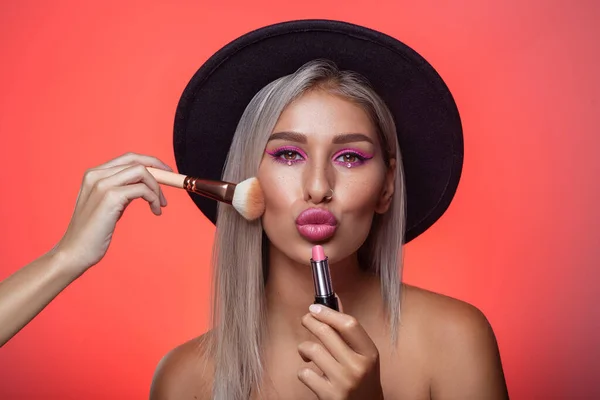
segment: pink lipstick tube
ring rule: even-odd
[[[311,264],[315,291],[315,304],[321,304],[337,311],[339,311],[338,301],[333,290],[331,280],[328,261],[328,257],[324,253],[322,246],[318,245],[313,247],[312,252]]]

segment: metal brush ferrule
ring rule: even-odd
[[[218,181],[204,180],[189,176],[184,179],[183,187],[188,191],[199,194],[208,198],[230,204],[232,203],[234,193],[236,184]]]

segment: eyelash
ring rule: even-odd
[[[304,161],[306,154],[299,149],[294,147],[281,147],[272,152],[266,151],[273,159],[276,162],[289,165]],[[335,161],[337,164],[346,166],[350,168],[361,165],[372,158],[374,157],[360,152],[349,149],[345,149],[335,153],[334,159],[348,155],[356,157],[357,161],[352,162],[344,161]],[[286,153],[293,153],[302,157],[302,159],[285,160],[281,157]]]

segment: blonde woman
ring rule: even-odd
[[[209,332],[170,351],[158,365],[151,390],[151,399],[464,399],[504,399],[508,397],[496,340],[484,315],[470,304],[401,283],[402,246],[432,225],[446,211],[457,187],[462,167],[462,133],[457,109],[446,86],[429,64],[411,49],[386,35],[358,26],[332,21],[296,21],[262,28],[241,37],[218,52],[193,77],[180,100],[175,125],[175,153],[180,173],[236,182],[255,176],[261,181],[267,208],[261,220],[248,223],[231,208],[191,195],[201,211],[217,225],[214,258],[214,326]],[[314,292],[309,261],[314,244],[322,244],[330,261],[333,285],[342,304],[341,311],[313,306]],[[326,213],[335,221],[329,235],[306,235],[299,226],[298,217],[308,209]]]
[[[170,351],[159,363],[150,392],[151,400],[182,399],[504,399],[508,397],[497,343],[488,321],[478,309],[463,302],[401,283],[402,246],[429,228],[447,209],[457,188],[462,168],[463,148],[460,119],[450,92],[432,67],[414,51],[389,36],[362,27],[334,21],[298,21],[270,26],[245,35],[219,51],[192,78],[177,108],[174,144],[179,173],[237,182],[257,175],[265,194],[266,210],[260,221],[248,222],[230,208],[190,194],[202,212],[217,225],[214,256],[214,326],[209,332]],[[87,170],[67,232],[52,250],[0,282],[0,347],[40,312],[61,291],[104,257],[117,222],[130,202],[138,198],[146,200],[156,216],[167,203],[159,185],[145,167],[171,169],[161,161],[148,155],[129,153]],[[309,261],[313,245],[322,244],[331,264],[332,281],[342,305],[340,311],[314,306],[314,291]],[[298,218],[309,210],[328,215],[327,235],[307,233]]]

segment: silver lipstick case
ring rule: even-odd
[[[313,280],[315,291],[315,295],[319,297],[328,297],[334,294],[331,282],[331,279],[328,262],[328,258],[326,256],[325,260],[315,261],[311,258],[311,263],[313,276]]]

